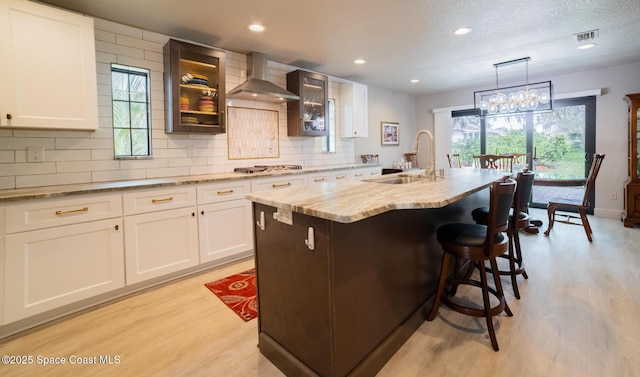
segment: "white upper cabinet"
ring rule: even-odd
[[[368,101],[367,86],[361,84],[350,82],[340,84],[340,108],[342,124],[342,137],[368,137]]]
[[[23,0],[1,0],[0,8],[0,81],[0,127],[7,128],[94,130],[98,128],[98,110],[96,64],[93,18]]]

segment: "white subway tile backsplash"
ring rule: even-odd
[[[14,176],[10,176],[4,177],[0,176],[0,189],[14,189],[16,188],[15,183],[15,178]]]
[[[145,169],[131,169],[129,170],[106,171],[92,172],[92,182],[106,182],[126,180],[145,179],[147,178]]]
[[[91,181],[91,172],[83,172],[81,173],[72,173],[50,174],[16,176],[16,188],[22,188],[55,185],[71,184],[90,183]]]
[[[56,163],[56,171],[59,173],[82,172],[87,172],[109,170],[118,170],[120,166],[119,162],[114,160],[104,160],[100,161],[62,161]]]
[[[189,167],[178,167],[176,168],[169,168],[155,169],[151,168],[151,169],[147,168],[147,178],[162,178],[178,176],[189,176]]]

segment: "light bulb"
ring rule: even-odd
[[[479,109],[485,111],[488,109],[489,105],[489,103],[485,100],[483,100],[479,102]]]
[[[508,111],[511,112],[516,112],[514,111],[518,110],[518,106],[516,102],[510,102],[508,105]]]
[[[517,101],[516,97],[516,93],[514,92],[512,92],[508,94],[508,100],[511,102],[513,102]]]
[[[545,104],[549,103],[550,101],[550,97],[548,93],[543,93],[541,94],[540,94],[538,99],[540,103]]]
[[[537,108],[539,104],[537,100],[529,100],[526,105],[528,110],[533,110],[537,109]]]
[[[521,102],[519,101],[516,103],[519,110],[523,111],[527,110],[527,106],[526,106],[525,102]]]
[[[519,101],[525,101],[527,97],[525,91],[518,91],[516,94],[516,99]]]
[[[491,104],[488,108],[487,110],[489,114],[493,114],[497,113],[498,109],[498,108],[495,104]]]
[[[509,110],[508,105],[505,103],[503,103],[499,105],[499,112],[502,113],[507,113]]]
[[[538,98],[538,91],[536,89],[532,89],[528,91],[528,95],[529,99],[533,100],[537,100]]]
[[[507,98],[507,95],[501,92],[502,93],[498,93],[496,97],[497,97],[497,99],[498,103],[502,103],[506,102]]]
[[[491,104],[495,104],[497,103],[497,99],[496,95],[493,95],[489,97],[489,103]]]

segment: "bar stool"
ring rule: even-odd
[[[506,302],[501,283],[496,261],[496,257],[505,253],[508,248],[508,237],[504,233],[508,227],[509,212],[513,199],[516,186],[516,182],[512,179],[506,177],[491,185],[490,204],[487,225],[459,223],[447,224],[437,228],[437,239],[444,250],[438,286],[433,306],[427,318],[428,322],[434,320],[437,314],[441,303],[460,313],[476,317],[485,317],[492,346],[495,351],[499,350],[493,323],[493,318],[504,311],[509,317],[513,315]],[[445,287],[456,287],[461,284],[473,286],[481,288],[483,299],[483,309],[465,306],[453,301],[450,293],[445,292]],[[449,277],[449,265],[452,258],[460,260],[470,260],[472,264],[477,262],[480,273],[480,281],[474,280],[469,276],[459,277],[457,272]],[[496,288],[488,287],[485,261],[489,261],[492,269]],[[489,293],[499,300],[497,306],[491,307]]]
[[[527,170],[518,173],[516,178],[517,186],[509,219],[509,224],[507,232],[509,239],[509,246],[508,253],[499,256],[509,260],[509,270],[498,270],[500,275],[510,276],[515,297],[520,300],[520,295],[517,282],[517,276],[522,275],[526,280],[528,278],[523,261],[519,236],[520,231],[526,229],[529,225],[529,216],[527,211],[535,174]],[[472,210],[472,217],[476,223],[486,225],[488,220],[489,207],[481,207]]]

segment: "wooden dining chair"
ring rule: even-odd
[[[512,172],[513,160],[514,159],[513,155],[503,155],[484,154],[480,155],[475,155],[473,156],[475,168],[488,169],[493,169],[502,170],[508,172]]]
[[[548,237],[555,221],[556,211],[574,211],[578,213],[579,217],[564,213],[559,215],[566,217],[566,220],[556,220],[559,222],[574,225],[579,225],[583,226],[589,242],[593,242],[592,237],[592,229],[587,217],[587,210],[589,206],[589,198],[595,187],[595,182],[605,155],[606,154],[593,154],[593,160],[590,171],[586,179],[577,181],[577,186],[585,186],[584,195],[581,202],[572,201],[567,199],[552,199],[548,204],[547,209],[549,222],[548,227],[544,234]],[[580,223],[571,222],[572,219],[581,219]]]
[[[460,154],[446,154],[450,169],[451,168],[461,168]]]

